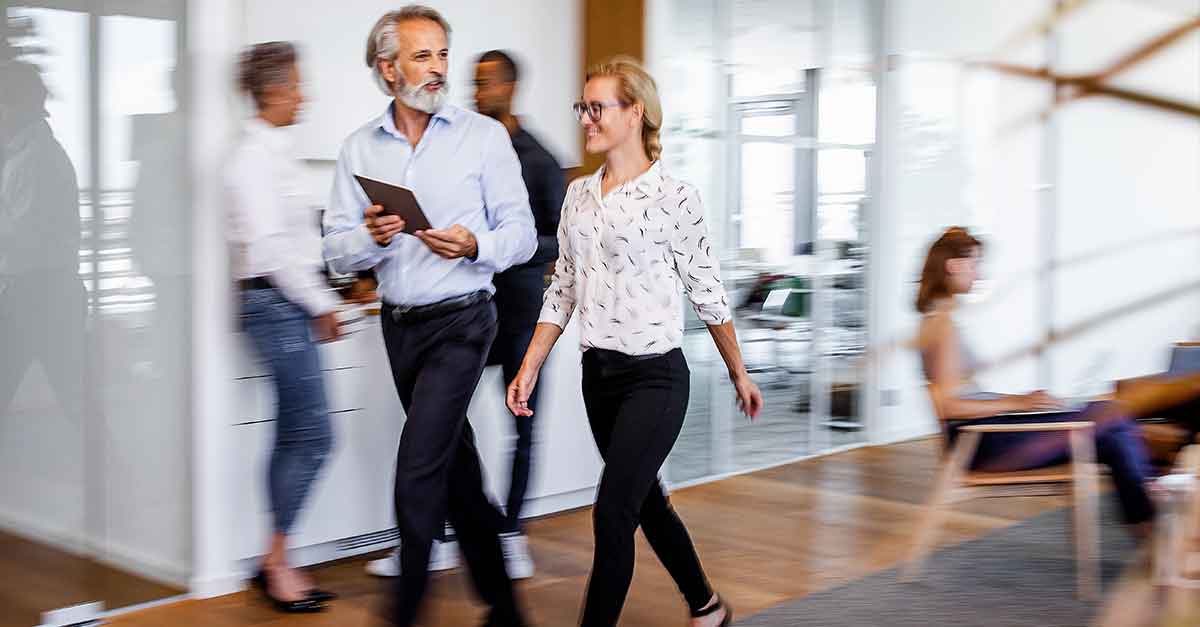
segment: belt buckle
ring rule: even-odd
[[[391,317],[393,322],[400,323],[405,315],[413,309],[411,306],[395,306],[391,312]]]

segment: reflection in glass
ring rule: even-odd
[[[86,327],[87,297],[80,272],[81,244],[94,223],[90,216],[81,222],[81,197],[76,167],[52,125],[50,77],[60,78],[70,71],[47,72],[58,49],[48,26],[64,26],[63,34],[78,33],[78,15],[59,11],[35,13],[12,7],[6,17],[8,31],[0,52],[0,139],[4,140],[0,168],[0,347],[0,511],[5,538],[43,534],[58,538],[66,546],[83,545],[90,515],[85,480],[94,459],[84,441],[88,434],[85,369],[91,357]],[[64,601],[84,601],[76,596]],[[36,561],[25,568],[37,569]]]
[[[801,92],[805,90],[805,69],[818,66],[819,49],[818,2],[811,0],[777,0],[753,2],[732,2],[732,29],[730,45],[732,56],[732,97],[738,98]]]
[[[6,566],[59,584],[38,592],[40,608],[4,596],[24,592],[0,589],[4,618],[37,625],[42,611],[99,600],[112,609],[179,593],[190,571],[187,452],[189,358],[190,200],[186,187],[187,143],[177,86],[187,83],[184,73],[171,74],[183,45],[185,2],[170,0],[152,3],[104,3],[104,14],[87,12],[95,3],[77,3],[81,10],[63,10],[61,2],[6,4],[0,46],[0,258],[0,526],[0,536],[13,551],[5,551]],[[27,614],[8,616],[15,607]]]
[[[862,441],[860,396],[865,378],[858,364],[866,339],[865,259],[869,236],[864,225],[870,200],[869,163],[875,137],[876,93],[873,77],[875,8],[868,0],[660,0],[661,58],[653,60],[664,97],[666,166],[701,183],[714,240],[720,244],[725,281],[738,305],[734,316],[749,368],[766,396],[767,408],[756,424],[740,420],[733,408],[732,396],[716,356],[705,347],[702,325],[691,324],[684,349],[693,370],[693,390],[688,419],[667,468],[667,479],[676,483],[785,462],[835,446]]]
[[[181,2],[161,3],[167,15],[105,15],[100,20],[100,73],[118,79],[104,82],[99,92],[102,147],[101,182],[103,187],[107,267],[101,267],[97,327],[105,344],[102,408],[111,434],[106,444],[107,502],[121,506],[107,516],[106,533],[111,546],[136,546],[168,563],[187,565],[189,513],[184,487],[187,483],[187,408],[190,373],[191,247],[187,176],[187,142],[183,90],[185,74],[179,66]],[[139,512],[143,518],[135,523],[126,512]],[[136,484],[125,479],[130,476],[140,477]]]
[[[790,145],[770,143],[746,143],[741,146],[741,187],[740,244],[742,248],[763,251],[763,260],[780,263],[792,255],[794,246],[793,220],[794,200],[794,150]]]
[[[786,114],[762,115],[754,115],[743,117],[741,121],[741,134],[751,136],[774,137],[788,137],[796,133],[796,123],[794,114]]]

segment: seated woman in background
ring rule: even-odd
[[[954,442],[958,428],[966,424],[1065,421],[1090,421],[1095,423],[1095,445],[1098,461],[1110,469],[1124,517],[1138,536],[1147,533],[1155,511],[1144,484],[1150,477],[1149,461],[1137,425],[1117,402],[1095,402],[1078,411],[1067,410],[1062,402],[1041,390],[1021,395],[984,394],[972,379],[979,364],[963,341],[955,321],[959,295],[969,293],[978,277],[983,244],[962,227],[951,227],[931,246],[922,271],[916,307],[923,314],[918,339],[923,368],[949,442]],[[975,470],[999,472],[1033,469],[1067,463],[1070,451],[1067,431],[984,433],[970,467]],[[1005,413],[1046,412],[1041,414],[1005,417]]]

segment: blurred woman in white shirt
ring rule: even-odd
[[[581,622],[586,627],[612,627],[618,619],[634,572],[634,533],[639,526],[689,604],[692,627],[729,625],[733,614],[710,587],[685,526],[670,505],[656,475],[682,429],[689,396],[689,370],[680,347],[683,337],[682,295],[686,293],[699,318],[705,322],[725,362],[741,409],[753,418],[762,407],[762,396],[743,365],[717,260],[713,254],[697,189],[668,175],[659,161],[662,112],[654,81],[635,61],[619,58],[589,70],[582,100],[574,108],[586,132],[586,151],[605,154],[605,165],[593,175],[575,180],[567,191],[558,232],[560,254],[533,339],[508,393],[508,406],[517,415],[532,415],[527,402],[544,361],[575,311],[579,313],[583,363],[583,393],[590,426],[605,464],[594,507],[595,555]]]
[[[270,462],[267,482],[273,517],[270,548],[254,581],[281,612],[303,613],[322,611],[334,595],[316,588],[309,577],[287,563],[287,537],[319,471],[333,446],[317,342],[338,338],[335,310],[338,303],[323,278],[320,234],[315,215],[302,191],[300,167],[292,156],[286,128],[295,123],[303,101],[295,47],[286,41],[257,44],[243,53],[238,71],[241,88],[254,99],[257,115],[246,122],[244,133],[227,166],[225,180],[228,196],[228,237],[233,253],[233,273],[240,286],[242,327],[271,372],[277,391],[276,439]]]

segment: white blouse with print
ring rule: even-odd
[[[546,292],[539,321],[565,328],[574,311],[579,310],[581,347],[608,349],[630,355],[658,355],[680,346],[683,332],[682,294],[686,292],[700,320],[711,326],[731,321],[731,314],[696,187],[664,174],[658,161],[647,172],[601,196],[602,168],[590,176],[573,181],[566,192],[558,234],[560,254],[551,285]]]

